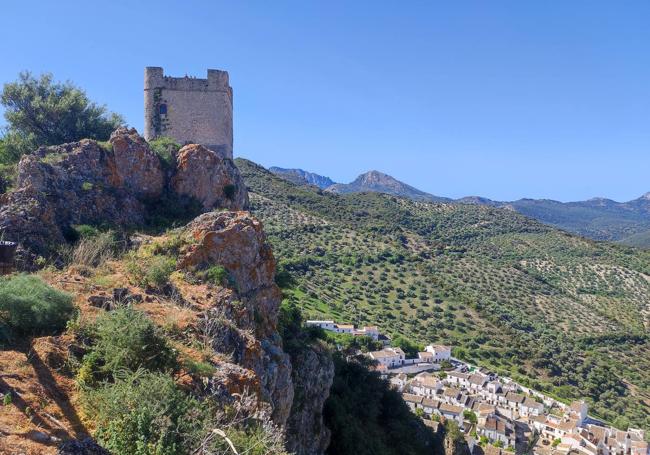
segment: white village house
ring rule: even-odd
[[[376,361],[377,361],[380,366],[384,366],[387,368],[394,368],[403,365],[405,360],[405,353],[401,348],[397,347],[387,347],[379,351],[374,351],[367,353],[367,356]]]
[[[429,345],[425,347],[425,351],[433,354],[433,362],[437,363],[441,362],[445,360],[450,360],[451,356],[451,347],[442,345]]]

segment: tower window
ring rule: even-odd
[[[167,105],[165,104],[160,104],[159,107],[159,114],[164,115],[168,114],[167,113]]]

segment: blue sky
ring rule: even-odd
[[[650,190],[650,7],[649,1],[411,1],[407,2],[369,1],[232,1],[44,2],[6,0],[2,6],[3,25],[0,29],[0,82],[15,80],[19,71],[52,72],[57,79],[69,79],[86,89],[90,97],[123,114],[131,125],[142,131],[142,83],[144,66],[163,66],[168,75],[205,77],[207,67],[229,70],[235,103],[235,154],[267,166],[302,167],[346,183],[365,170],[379,169],[428,192],[451,197],[478,195],[506,201],[526,197],[578,200],[600,195],[626,201]]]

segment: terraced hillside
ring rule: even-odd
[[[291,275],[289,298],[297,302],[309,317],[329,317],[358,324],[375,323],[386,333],[404,335],[420,343],[443,342],[455,345],[455,354],[483,365],[566,400],[583,397],[592,403],[593,414],[623,427],[628,423],[650,429],[650,252],[587,240],[550,227],[513,212],[484,206],[423,203],[375,193],[336,195],[284,181],[248,160],[236,160],[251,194],[253,211],[262,219],[283,271]]]

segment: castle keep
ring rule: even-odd
[[[204,145],[225,157],[233,158],[233,134],[232,89],[229,85],[229,77],[226,71],[207,69],[207,79],[188,77],[175,77],[165,76],[161,67],[146,67],[144,77],[144,92],[145,122],[144,131],[145,139],[149,140],[162,136],[170,137],[180,144],[195,143]]]

